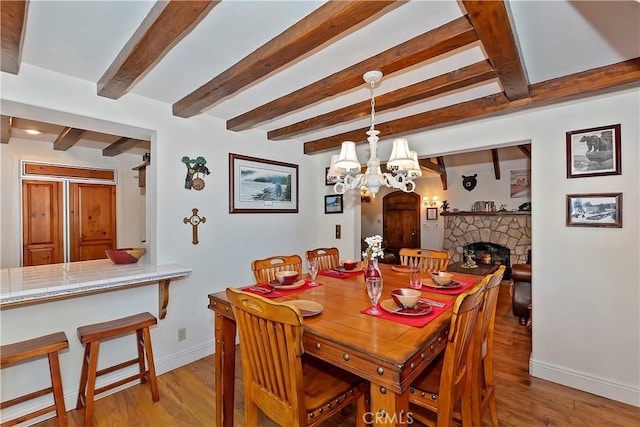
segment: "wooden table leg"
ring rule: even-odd
[[[409,411],[409,394],[408,390],[401,394],[397,394],[381,386],[372,383],[370,391],[371,401],[371,413],[365,421],[375,426],[407,426],[412,420]]]
[[[214,358],[215,378],[215,393],[216,421],[215,426],[233,427],[234,403],[235,355],[235,347],[236,325],[234,321],[216,312],[214,324],[214,333],[216,346]]]

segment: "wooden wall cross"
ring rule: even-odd
[[[192,227],[192,242],[195,246],[199,243],[198,236],[198,230],[197,228],[199,224],[206,222],[206,218],[198,215],[198,209],[193,207],[192,211],[192,215],[189,217],[185,217],[182,221],[186,224],[190,224]]]

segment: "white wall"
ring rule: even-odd
[[[251,282],[250,260],[274,254],[303,254],[309,247],[337,245],[343,254],[359,254],[360,224],[359,194],[346,195],[343,214],[324,215],[323,196],[332,190],[324,185],[323,174],[331,153],[304,157],[299,142],[267,142],[262,131],[227,132],[224,122],[202,115],[188,119],[171,116],[171,107],[129,94],[116,101],[95,96],[95,84],[73,79],[23,64],[19,76],[2,74],[2,99],[77,115],[79,123],[91,119],[148,131],[154,156],[148,175],[147,202],[151,262],[181,264],[194,268],[190,278],[172,282],[167,317],[151,330],[158,371],[164,372],[213,352],[213,315],[207,308],[207,294]],[[437,130],[408,138],[421,157],[510,145],[523,141],[532,141],[532,182],[533,222],[534,322],[531,367],[534,375],[640,406],[640,340],[637,327],[640,323],[640,258],[638,218],[639,94],[637,89]],[[2,343],[59,330],[67,332],[71,350],[61,355],[64,388],[68,406],[73,408],[82,354],[75,332],[77,326],[148,310],[157,315],[157,287],[148,287],[8,310],[0,312]],[[300,166],[300,214],[228,214],[228,156],[230,152],[294,163]],[[622,175],[597,178],[565,179],[565,131],[621,122],[623,163]],[[622,229],[565,228],[565,195],[569,193],[622,191],[624,195]],[[184,156],[204,156],[212,173],[206,177],[205,191],[184,190],[184,165],[179,161]],[[2,390],[8,384],[40,381],[31,367],[18,366],[16,371],[2,372]],[[195,206],[208,221],[200,226],[200,245],[191,245],[191,228],[182,222]],[[103,356],[113,358],[128,351],[131,347],[104,349]],[[177,329],[187,327],[187,341],[177,342]],[[380,158],[388,158],[390,149],[388,141],[380,146]],[[334,224],[341,223],[343,239],[334,239]],[[14,114],[6,109],[10,102],[3,103],[3,114]]]
[[[146,234],[146,215],[144,190],[138,187],[138,172],[131,169],[143,162],[140,155],[124,154],[113,157],[104,157],[100,150],[77,147],[67,151],[54,151],[50,142],[39,142],[16,138],[12,138],[10,144],[0,144],[0,181],[1,217],[2,238],[0,244],[0,268],[20,267],[21,254],[21,232],[22,228],[21,203],[20,160],[26,160],[77,166],[111,169],[116,170],[117,194],[116,204],[117,230],[116,240],[118,247],[128,247],[141,246]]]

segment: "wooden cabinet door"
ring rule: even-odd
[[[70,183],[69,194],[70,262],[107,258],[104,250],[116,248],[116,186],[103,184]]]
[[[64,261],[62,210],[62,182],[54,181],[22,180],[23,222],[23,266],[30,266],[57,263]]]

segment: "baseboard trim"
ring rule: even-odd
[[[200,345],[186,350],[182,352],[173,354],[165,358],[155,359],[155,366],[157,376],[193,362],[210,355],[214,353],[214,346],[213,339]],[[13,419],[46,407],[52,404],[53,400],[52,394],[11,408],[2,409],[2,423],[6,420]],[[138,372],[136,365],[113,373],[102,378],[98,378],[96,382],[96,389],[106,384],[115,382],[132,375]],[[77,401],[78,391],[77,386],[72,390],[65,390],[64,397],[67,412],[75,409]],[[102,398],[139,384],[139,382],[134,381],[112,389],[100,395],[98,400]],[[55,412],[37,417],[23,424],[26,426],[36,424],[50,418],[55,417]]]
[[[638,407],[640,407],[640,389],[631,387],[626,385],[599,378],[580,372],[560,367],[546,363],[530,359],[529,366],[529,371],[532,376],[570,387]]]

